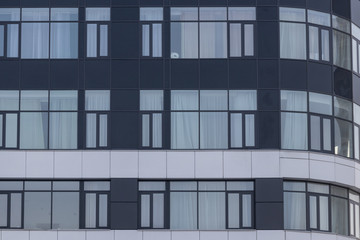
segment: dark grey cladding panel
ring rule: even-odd
[[[330,12],[331,10],[331,0],[307,0],[307,8],[324,12]]]
[[[256,222],[255,227],[258,230],[282,230],[283,228],[284,223],[283,214],[283,203],[256,203],[255,210],[256,208],[255,218]]]
[[[137,203],[111,203],[111,210],[110,212],[111,224],[110,228],[113,230],[133,230],[137,229],[137,215],[138,217],[137,208]]]
[[[255,182],[255,201],[256,203],[263,202],[261,203],[279,202],[283,202],[283,180],[281,179],[272,178],[270,179],[256,179]]]
[[[351,18],[352,22],[353,22],[359,26],[360,26],[360,0],[351,0]]]
[[[306,68],[306,62],[302,61],[281,60],[283,61],[280,61],[280,68],[281,88],[283,89],[302,90],[306,90],[307,85],[306,77],[307,79]]]
[[[279,0],[279,5],[281,6],[294,7],[305,8],[306,4],[306,0]]]
[[[260,6],[264,5],[267,6],[272,5],[276,6],[278,4],[278,0],[257,0],[257,5]]]
[[[338,16],[343,17],[347,19],[350,19],[350,0],[332,0],[332,10],[333,14],[334,14]]]
[[[308,90],[311,91],[327,94],[331,94],[333,93],[332,74],[332,70],[331,65],[309,62],[307,68],[308,69],[307,74],[308,86]]]
[[[353,101],[358,104],[360,105],[360,90],[359,92],[360,86],[360,78],[357,76],[353,74]]]
[[[137,202],[138,184],[138,180],[135,178],[131,178],[125,179],[127,178],[123,178],[119,179],[111,179],[111,202]]]

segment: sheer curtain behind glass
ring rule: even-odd
[[[225,192],[199,192],[199,229],[204,230],[220,230],[225,229]]]
[[[188,230],[197,229],[197,192],[171,192],[170,197],[170,229]]]
[[[49,58],[49,23],[22,23],[21,28],[22,26],[21,54],[22,59],[34,59]]]
[[[78,58],[78,23],[51,23],[51,47],[50,58]]]
[[[281,145],[283,149],[293,149],[306,150],[308,146],[307,129],[307,114],[282,112],[281,115]]]
[[[283,58],[295,59],[299,59],[306,60],[306,35],[305,24],[294,23],[290,23],[280,22],[280,57]]]
[[[306,228],[306,198],[305,193],[285,192],[284,193],[284,228],[286,229],[301,230],[305,230]]]

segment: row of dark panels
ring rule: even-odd
[[[154,60],[113,60],[79,61],[75,60],[57,61],[39,60],[37,61],[0,61],[0,70],[1,74],[0,89],[107,89],[280,89],[305,90],[329,94],[335,94],[354,101],[360,105],[360,83],[360,78],[349,71],[324,64],[312,62],[285,60],[179,60],[172,61]]]

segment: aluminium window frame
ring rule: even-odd
[[[84,54],[86,59],[109,59],[111,51],[110,48],[111,41],[110,40],[110,34],[111,30],[110,28],[111,24],[107,21],[86,21],[85,26],[84,32],[85,39],[84,50]],[[88,25],[96,25],[96,56],[88,56],[87,48],[88,44],[88,34],[87,36],[88,30]],[[107,54],[106,56],[102,56],[100,55],[101,41],[101,35],[100,30],[101,32],[101,26],[107,26]]]
[[[228,18],[227,23],[227,38],[228,54],[227,58],[230,59],[252,59],[257,57],[257,22],[253,20],[229,20]],[[230,26],[233,24],[241,24],[241,56],[231,56],[231,28]],[[245,26],[250,24],[253,28],[253,55],[246,55],[245,52],[245,46],[246,48],[245,41]]]
[[[308,112],[308,150],[311,151],[318,152],[322,152],[331,154],[334,153],[334,118],[330,115],[325,115],[317,113]],[[312,116],[319,117],[320,119],[320,150],[317,150],[312,148],[311,135],[312,132],[311,119]],[[324,130],[323,125],[324,127],[324,120],[330,120],[330,131],[331,129],[330,138],[330,150],[324,150],[324,137],[323,139]]]
[[[20,59],[21,53],[21,22],[19,21],[8,21],[4,22],[0,22],[0,26],[3,26],[4,30],[3,39],[4,43],[3,48],[3,56],[0,56],[0,60],[16,60]],[[17,42],[18,40],[17,49],[17,57],[9,57],[8,54],[8,40],[7,35],[8,37],[8,25],[17,25],[18,27],[17,38],[18,36]]]
[[[139,122],[140,120],[139,127],[139,147],[142,149],[163,149],[164,147],[164,125],[165,121],[164,114],[165,116],[164,111],[160,111],[142,110],[140,111],[140,115]],[[161,126],[161,143],[162,143],[160,147],[157,147],[153,146],[154,134],[154,127],[153,122],[154,114],[160,114],[162,123]],[[144,131],[143,124],[143,116],[147,115],[150,116],[149,117],[149,134],[148,138],[149,136],[148,142],[149,140],[149,146],[144,146],[143,143],[143,129]]]
[[[332,28],[327,26],[319,25],[313,23],[307,22],[306,30],[307,38],[307,60],[313,62],[317,62],[329,64],[333,64],[333,55],[332,57],[333,51],[333,43],[332,38],[333,34],[332,32]],[[317,28],[318,36],[318,50],[319,50],[318,54],[319,54],[318,60],[310,58],[310,27],[314,27]],[[323,48],[322,43],[322,32],[323,30],[328,31],[329,43],[329,47],[328,51],[329,56],[329,60],[323,60],[322,57],[323,54],[322,49]]]
[[[258,112],[256,111],[252,111],[246,110],[248,111],[234,110],[228,110],[228,149],[256,149],[258,146],[258,135],[259,131],[258,126]],[[231,128],[231,118],[232,114],[242,114],[242,147],[232,147],[232,143],[231,138],[233,131]],[[246,116],[248,116],[249,115],[253,115],[254,117],[254,146],[250,146],[246,145]]]

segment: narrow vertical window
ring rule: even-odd
[[[254,25],[252,24],[244,24],[244,37],[245,35],[244,42],[244,51],[245,49],[244,55],[247,56],[253,56],[254,54]]]
[[[9,24],[7,27],[7,57],[12,58],[17,58],[19,54],[18,52],[19,40],[19,25],[17,24]]]
[[[140,20],[142,23],[142,57],[162,57],[162,25],[161,21],[163,20],[163,8],[154,8],[144,7],[140,9]]]
[[[108,25],[100,25],[100,56],[108,56]]]
[[[309,26],[309,58],[315,60],[319,60],[319,30],[317,27]]]
[[[88,24],[87,27],[87,57],[96,57],[97,55],[97,25],[95,24]]]
[[[242,55],[242,44],[241,40],[242,40],[241,28],[241,24],[239,23],[231,23],[230,26],[230,57],[241,57]]]
[[[0,25],[0,57],[4,57],[5,42],[4,25]]]
[[[142,27],[142,56],[150,56],[150,25],[146,24],[145,23]]]

